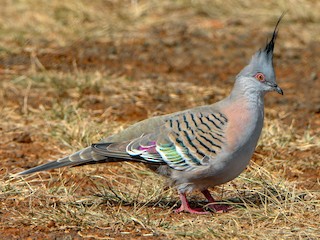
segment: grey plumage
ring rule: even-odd
[[[170,178],[178,190],[183,204],[177,211],[186,211],[194,213],[203,213],[190,208],[186,199],[186,193],[197,189],[203,192],[208,200],[212,202],[212,198],[207,188],[222,184],[235,178],[245,169],[254,151],[262,129],[264,116],[264,94],[270,91],[276,91],[281,94],[283,93],[276,83],[276,78],[273,66],[273,52],[281,16],[277,23],[271,39],[263,49],[256,52],[247,66],[237,75],[234,87],[230,95],[226,98],[212,105],[198,107],[175,113],[148,119],[137,123],[119,133],[104,139],[100,142],[66,157],[19,173],[21,175],[67,166],[77,166],[96,163],[120,161],[133,161],[142,162],[149,165],[151,169]],[[227,208],[212,206],[216,210],[227,210]]]

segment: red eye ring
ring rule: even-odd
[[[263,73],[257,73],[255,76],[255,77],[258,81],[263,82],[265,81],[265,77]]]

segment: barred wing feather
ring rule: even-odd
[[[128,144],[125,151],[131,156],[140,157],[149,163],[166,164],[173,169],[187,171],[202,166],[208,165],[208,159],[214,159],[221,150],[224,143],[224,130],[228,121],[226,117],[220,113],[200,113],[184,112],[184,113],[167,119],[164,126],[160,130],[158,133],[147,134],[135,139]]]

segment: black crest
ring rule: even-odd
[[[273,55],[273,52],[275,43],[278,33],[278,26],[285,14],[285,11],[280,17],[277,22],[274,30],[273,33],[271,40],[267,43],[265,48],[264,51],[268,56],[269,54]]]

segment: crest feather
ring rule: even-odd
[[[265,48],[264,51],[268,56],[270,53],[272,57],[275,43],[278,33],[278,26],[285,14],[285,11],[280,17],[277,22],[274,30],[273,33],[271,40],[267,43]]]

